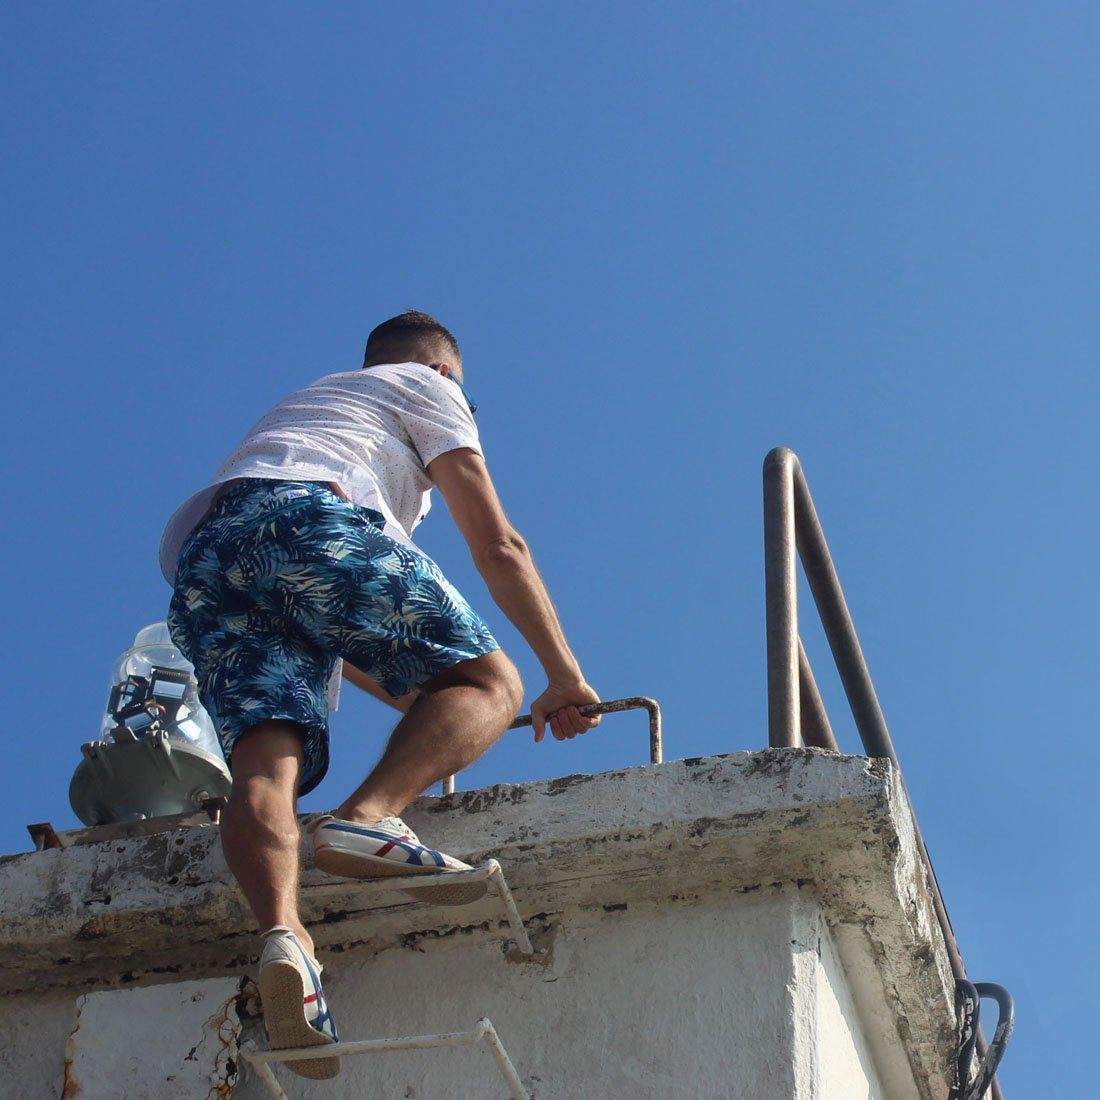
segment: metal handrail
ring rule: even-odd
[[[787,448],[774,448],[765,458],[763,472],[769,746],[796,747],[803,744],[837,748],[798,632],[797,563],[800,559],[867,756],[888,759],[896,769],[904,790],[904,779],[825,537],[798,457]],[[914,835],[932,887],[933,903],[957,984],[968,980],[927,849],[914,817]],[[988,1071],[994,1100],[1004,1099],[992,1063]],[[984,1061],[986,1046],[979,1030],[977,1038],[978,1052]]]
[[[663,744],[662,721],[660,707],[656,700],[648,697],[629,697],[621,699],[583,705],[577,708],[582,716],[589,717],[638,709],[646,709],[649,717],[649,732],[650,762],[656,764],[663,763]],[[508,731],[533,726],[532,714],[519,715],[507,728]],[[442,779],[442,793],[446,795],[455,793],[455,776],[451,775]]]

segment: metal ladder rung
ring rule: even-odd
[[[288,1062],[300,1059],[372,1053],[385,1051],[450,1048],[477,1044],[483,1041],[488,1045],[509,1088],[512,1100],[531,1100],[492,1023],[487,1017],[482,1017],[472,1031],[429,1035],[397,1037],[338,1043],[325,1046],[261,1051],[250,1041],[241,1044],[241,1054],[252,1065],[272,1096],[279,1100],[290,1100],[267,1063]],[[488,881],[500,901],[517,950],[525,957],[534,957],[535,951],[499,862],[492,858],[470,871],[446,872],[446,882],[457,885],[467,882]],[[415,895],[416,891],[432,888],[424,879],[435,876],[412,875],[370,880],[391,890],[398,890]]]
[[[427,904],[438,904],[417,896],[418,892],[438,887],[441,878],[445,878],[445,883],[457,885],[467,882],[488,881],[499,899],[517,949],[523,956],[533,956],[535,951],[506,880],[501,866],[495,858],[490,859],[469,871],[448,871],[439,876],[425,875],[415,875],[378,878],[360,881],[386,887],[387,891],[396,890],[409,894],[417,901]]]
[[[272,1096],[279,1100],[290,1100],[267,1063],[273,1062],[290,1062],[295,1060],[334,1056],[353,1055],[401,1050],[453,1048],[486,1042],[509,1089],[512,1100],[531,1100],[492,1023],[487,1017],[482,1017],[472,1031],[430,1035],[398,1037],[336,1043],[328,1046],[259,1051],[250,1040],[241,1045],[241,1054],[256,1071]]]

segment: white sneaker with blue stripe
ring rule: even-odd
[[[269,1045],[272,1050],[329,1045],[339,1041],[335,1024],[320,983],[321,964],[306,952],[292,930],[285,926],[275,926],[263,934],[264,942],[258,981]],[[336,1076],[341,1069],[338,1056],[286,1061],[287,1068],[300,1076],[312,1079],[328,1079]]]
[[[316,866],[330,874],[356,878],[373,878],[387,876],[432,875],[437,881],[422,887],[409,888],[405,891],[420,900],[447,905],[467,904],[484,896],[487,886],[484,879],[461,882],[445,882],[452,873],[474,870],[469,864],[424,845],[400,817],[391,817],[369,824],[339,819],[331,815],[323,815],[308,827],[312,834]]]

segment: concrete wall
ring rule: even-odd
[[[592,1097],[685,1100],[760,1100],[798,1097],[798,1079],[805,1069],[792,1061],[792,897],[780,890],[773,895],[707,899],[693,904],[632,906],[610,912],[575,914],[557,927],[548,964],[508,964],[496,942],[458,937],[423,942],[414,950],[387,950],[374,957],[345,956],[331,964],[330,996],[342,1034],[350,1038],[448,1031],[472,1027],[481,1014],[492,1018],[522,1078],[538,1100]],[[393,1053],[346,1059],[338,1082],[294,1087],[294,1095],[304,1098],[375,1095],[435,1100],[456,1096],[507,1096],[488,1053],[473,1049],[454,1052]],[[239,1091],[242,1100],[259,1100],[265,1093],[250,1086]]]
[[[5,1100],[52,1100],[61,1096],[67,1040],[74,1026],[76,1011],[76,994],[70,990],[0,996],[0,1096]]]
[[[659,905],[651,902],[563,914],[544,927],[540,940],[549,951],[540,963],[510,961],[503,941],[483,930],[425,938],[374,953],[365,948],[323,954],[327,991],[344,1040],[466,1030],[482,1015],[491,1017],[533,1098],[545,1100],[887,1100],[818,904],[811,891],[783,886]],[[226,1023],[234,1030],[237,980],[210,979],[91,994],[80,999],[80,1024],[69,1047],[69,1097],[85,1100],[162,1100],[192,1096],[262,1100],[270,1094],[247,1068],[236,1081],[226,1070]],[[303,1100],[374,1097],[425,1100],[507,1096],[507,1090],[485,1048],[387,1053],[345,1058],[339,1079],[312,1083],[276,1068],[289,1096]],[[57,993],[8,997],[0,1007],[2,1097],[61,1097],[65,1041],[77,1018],[78,999]],[[258,1023],[245,1021],[244,1034],[260,1041]]]
[[[795,987],[798,994],[813,1001],[812,1053],[808,1050],[804,1056],[813,1059],[813,1067],[806,1075],[813,1084],[813,1090],[803,1094],[816,1100],[887,1100],[914,1092],[906,1067],[897,1074],[893,1089],[887,1091],[859,1016],[849,983],[820,909],[807,907],[803,913],[803,927],[810,934],[795,947],[814,974],[811,986],[809,978]],[[803,1043],[810,1038],[802,1031]]]

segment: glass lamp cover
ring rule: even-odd
[[[165,724],[169,739],[199,747],[220,758],[221,752],[209,715],[198,702],[194,668],[172,642],[165,622],[156,622],[145,627],[137,633],[133,645],[118,658],[113,669],[110,684],[111,700],[116,700],[116,688],[125,694],[129,689],[125,686],[132,678],[151,685],[157,693],[176,699],[189,696],[179,707],[173,720]],[[109,700],[101,725],[101,738],[105,739],[120,724]],[[158,687],[157,670],[167,672],[186,673],[189,681],[186,688],[164,677]],[[139,737],[147,721],[130,721],[126,723]],[[176,681],[183,679],[177,675],[170,679]]]

